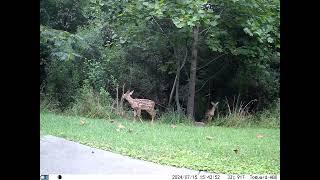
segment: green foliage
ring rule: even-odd
[[[75,32],[76,31],[78,26],[86,25],[88,20],[84,17],[84,16],[82,12],[82,8],[86,0],[41,0],[40,3],[40,21],[42,25],[50,26],[51,27],[55,29],[60,30],[71,32]]]
[[[84,58],[90,58],[90,56],[84,56],[86,52],[90,51],[94,51],[92,49],[85,40],[81,37],[75,34],[72,34],[65,31],[56,30],[45,26],[40,26],[40,45],[47,48],[50,52],[50,56],[49,58],[51,61],[55,60],[64,61],[69,61],[78,60]]]
[[[84,85],[83,86],[74,98],[76,100],[75,101],[72,106],[68,111],[69,114],[80,116],[83,116],[91,118],[109,118],[113,116],[112,111],[112,104],[111,104],[113,101],[108,92],[101,88],[99,93],[95,92],[93,88],[90,86],[88,81],[85,81]]]
[[[86,31],[80,31],[79,34],[72,34],[62,31],[55,30],[42,26],[40,27],[41,33],[41,40],[40,44],[49,51],[45,57],[48,59],[45,67],[46,87],[47,94],[60,101],[60,108],[63,109],[67,108],[74,100],[73,95],[77,93],[78,89],[83,83],[84,79],[88,79],[92,87],[97,91],[102,88],[105,88],[106,85],[113,86],[116,84],[116,80],[112,75],[107,73],[108,61],[103,61],[106,57],[101,55],[103,49],[99,47],[99,40],[102,47],[103,41],[104,40],[96,38],[99,34],[92,35],[94,34],[94,32]]]
[[[88,71],[87,73],[89,82],[93,88],[94,87],[96,89],[100,89],[104,87],[105,83],[105,74],[104,69],[99,61],[91,60],[89,60],[85,62],[88,67]]]
[[[221,99],[240,93],[246,101],[257,98],[256,110],[262,111],[279,97],[280,31],[279,1],[255,0],[242,1],[228,0],[209,1],[205,0],[187,1],[149,1],[143,0],[123,1],[101,0],[41,0],[40,5],[40,83],[44,88],[45,94],[56,100],[60,109],[70,108],[75,101],[74,97],[87,79],[94,92],[98,92],[102,88],[108,92],[111,97],[116,98],[115,90],[116,86],[126,84],[125,89],[135,89],[135,97],[152,99],[158,104],[165,107],[156,106],[162,112],[166,107],[175,76],[178,60],[182,63],[187,49],[186,63],[180,74],[180,82],[179,97],[182,108],[186,107],[186,102],[189,73],[185,70],[190,68],[192,38],[191,40],[193,26],[199,26],[199,40],[198,67],[202,67],[197,73],[196,94],[201,101],[197,101],[199,109],[195,112],[199,118],[205,110],[205,104],[212,100]],[[204,3],[212,3],[214,9],[202,9]],[[211,60],[220,56],[216,61]]]
[[[254,114],[247,111],[245,109],[246,104],[241,103],[237,103],[237,100],[234,101],[234,106],[230,105],[231,107],[228,114],[224,115],[221,113],[218,117],[214,118],[212,122],[208,125],[218,126],[229,127],[248,127],[269,128],[280,128],[280,99],[278,99],[278,100],[269,105],[270,106],[264,109],[264,110]],[[238,104],[242,104],[242,106],[240,105],[235,105]]]
[[[76,94],[77,90],[80,86],[81,81],[81,77],[79,71],[80,71],[73,62],[74,61],[52,61],[48,67],[47,82],[47,91],[48,95],[55,99],[59,102],[59,107],[63,110],[71,103],[74,101],[73,95]]]
[[[258,104],[257,110],[261,110],[264,106],[265,107],[279,97],[280,81],[279,83],[280,72],[279,68],[281,63],[277,57],[274,61],[268,62],[261,60],[261,62],[252,62],[248,61],[241,64],[241,66],[238,71],[237,75],[236,75],[230,85],[238,89],[239,93],[245,95],[245,98],[254,98],[258,99]]]
[[[174,1],[176,2],[168,1],[158,1],[152,2],[146,1],[140,0],[142,1],[135,2],[131,4],[131,8],[135,8],[138,13],[145,12],[149,12],[143,15],[147,16],[145,18],[149,19],[153,17],[164,18],[170,18],[175,26],[178,28],[183,28],[185,27],[191,29],[195,26],[200,24],[201,22],[210,23],[213,27],[218,23],[211,18],[215,19],[219,16],[214,16],[214,13],[208,13],[200,7],[207,2],[206,0],[184,1]],[[130,11],[130,13],[134,13],[134,11]]]
[[[259,127],[271,127],[280,128],[280,99],[279,99],[273,103],[267,108],[263,111],[257,114],[256,117],[259,124]]]
[[[40,96],[40,110],[43,112],[53,112],[55,113],[60,112],[59,109],[59,102],[58,102],[55,100],[51,98],[47,95],[45,96]]]
[[[107,92],[109,91],[107,91],[102,88],[100,88],[99,95],[99,100],[100,98],[99,102],[102,106],[107,107],[111,107],[113,102],[113,100],[109,93]]]
[[[266,43],[270,45],[272,45],[277,48],[280,48],[280,42],[279,44],[280,35],[279,31],[280,21],[280,1],[268,1],[270,2],[266,3],[263,1],[256,1],[249,4],[254,8],[258,8],[257,7],[262,11],[260,16],[258,16],[250,17],[246,22],[246,28],[244,28],[244,31],[249,34],[249,35],[257,38],[260,43]]]
[[[82,72],[80,68],[81,62],[78,61],[80,56],[73,48],[73,45],[76,44],[75,37],[71,34],[67,32],[55,30],[49,28],[44,26],[40,26],[40,46],[46,48],[48,52],[46,56],[42,55],[46,58],[46,63],[43,69],[45,69],[44,75],[46,78],[44,83],[47,95],[57,100],[61,109],[65,109],[73,100],[73,96],[77,91],[81,84],[82,78]]]

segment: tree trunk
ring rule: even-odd
[[[197,58],[197,51],[199,30],[199,26],[197,26],[193,28],[193,40],[192,51],[192,55],[190,71],[189,90],[188,94],[187,111],[187,116],[190,118],[194,119],[194,106],[195,90],[196,76]]]
[[[176,74],[173,86],[172,87],[172,88],[169,99],[168,106],[169,108],[172,101],[173,93],[175,89],[176,85],[177,78],[178,74]]]
[[[181,69],[184,67],[187,57],[187,52],[188,50],[186,46],[185,51],[186,49],[184,59],[182,64],[180,66],[180,61],[181,61],[179,56],[178,55],[176,48],[174,46],[174,54],[176,61],[176,66],[177,66],[175,79],[173,84],[169,98],[168,106],[170,106],[171,103],[173,98],[173,95],[175,88],[176,90],[176,94],[178,94],[177,92],[179,91],[179,79]],[[180,110],[180,104],[178,108],[178,103],[177,105],[177,109]],[[176,100],[178,99],[176,98],[175,98]],[[178,88],[177,90],[176,88],[177,88]]]
[[[120,113],[122,117],[124,115],[123,104],[124,99],[123,99],[121,95],[120,104]],[[126,93],[124,91],[125,84],[123,84],[122,90],[122,94]]]
[[[179,83],[180,71],[180,67],[177,67],[177,74],[176,78],[177,76],[176,81],[176,86],[175,90],[176,88],[175,99],[178,113],[182,112],[181,111],[181,109],[179,101]],[[180,65],[180,62],[179,63]]]
[[[180,114],[180,110],[179,95],[179,85],[180,69],[181,69],[180,64],[180,57],[178,56],[176,50],[175,52],[175,56],[177,60],[176,63],[177,68],[176,69],[176,76],[175,91],[176,89],[175,94],[175,98],[177,109],[177,110]]]
[[[118,86],[117,84],[116,91],[117,95],[116,96],[116,114],[119,115],[119,105],[118,92]]]

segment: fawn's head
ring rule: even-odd
[[[133,89],[130,93],[129,89],[125,94],[122,95],[122,98],[126,99],[132,95],[134,91]]]

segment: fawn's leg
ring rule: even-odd
[[[141,109],[138,109],[137,112],[140,122],[143,123],[141,119]]]
[[[135,109],[134,108],[133,114],[134,112],[134,123],[136,120],[137,113]]]
[[[149,110],[146,111],[151,115],[152,119],[151,123],[152,121],[152,124],[155,116],[155,111]]]
[[[156,112],[154,111],[152,111],[152,124],[154,120],[154,119],[156,115]]]

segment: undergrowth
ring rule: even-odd
[[[112,99],[108,92],[101,88],[99,92],[95,92],[91,86],[85,83],[78,93],[74,95],[74,102],[62,112],[59,108],[59,103],[52,98],[47,96],[41,95],[40,108],[42,112],[52,112],[75,116],[81,116],[91,118],[97,118],[110,119],[122,117],[128,119],[133,119],[133,113],[131,108],[123,107],[121,111],[117,111],[115,104],[116,100]],[[209,126],[241,127],[280,128],[280,99],[272,104],[263,111],[255,113],[250,112],[249,110],[251,106],[256,100],[252,100],[247,103],[240,101],[239,97],[232,99],[230,104],[227,98],[225,103],[220,103],[220,106],[224,106],[227,113],[224,114],[220,113],[215,115],[212,120],[205,125]],[[170,124],[181,124],[190,125],[194,122],[183,113],[171,110],[161,113],[157,112],[157,117],[155,121]],[[149,121],[152,119],[148,116],[142,120]]]

